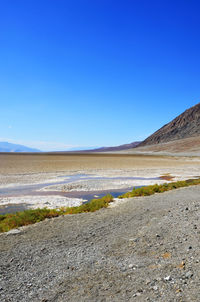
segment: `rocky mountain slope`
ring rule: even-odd
[[[139,147],[150,145],[153,145],[162,143],[166,143],[171,141],[193,137],[200,136],[200,103],[198,103],[198,104],[188,109],[173,120],[164,126],[154,133],[141,143],[140,142]]]
[[[200,134],[199,136],[191,137],[183,139],[176,140],[165,143],[161,143],[152,145],[148,145],[128,150],[127,149],[127,153],[132,153],[139,154],[144,153],[142,154],[147,154],[168,155],[172,155],[176,154],[188,156],[200,156]]]

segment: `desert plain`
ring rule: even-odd
[[[170,176],[175,181],[198,177],[200,174],[200,159],[197,157],[187,156],[167,156],[151,154],[101,153],[41,153],[37,154],[23,153],[2,153],[0,156],[0,214],[28,208],[46,207],[55,208],[63,206],[74,206],[79,205],[90,198],[105,195],[108,193],[118,195],[131,189],[135,186],[140,186],[154,184],[159,184],[170,181],[159,177],[163,176]]]
[[[200,292],[199,281],[200,248],[199,243],[199,203],[200,185],[192,187],[188,187],[150,196],[125,199],[120,200],[116,198],[109,208],[92,213],[85,213],[74,215],[66,215],[40,222],[33,225],[22,227],[0,235],[0,291],[1,301],[25,302],[29,301],[36,302],[48,302],[81,301],[85,302],[130,301],[182,302],[199,301]],[[200,161],[198,157],[167,156],[122,154],[0,154],[1,183],[0,192],[8,192],[14,190],[10,197],[1,197],[2,208],[7,204],[7,208],[16,202],[29,204],[30,207],[39,206],[54,206],[70,203],[80,204],[82,198],[68,198],[62,195],[68,190],[82,194],[87,190],[107,189],[108,191],[119,186],[123,187],[153,183],[167,182],[159,176],[172,176],[174,180],[200,177]],[[31,189],[31,185],[38,189],[38,195],[28,195],[28,192],[14,196],[16,188],[26,188]],[[74,177],[72,182],[66,183],[70,177]]]

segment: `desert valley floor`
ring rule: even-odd
[[[108,193],[112,193],[115,197],[131,189],[135,186],[149,185],[156,183],[160,184],[166,182],[165,178],[160,180],[160,176],[167,175],[173,176],[173,180],[181,180],[200,176],[200,161],[198,157],[165,156],[129,154],[76,154],[0,154],[0,214],[28,208],[45,207],[55,207],[79,205],[83,202],[93,198],[106,195]]]
[[[178,301],[186,302],[198,301],[200,294],[199,288],[200,240],[199,210],[200,206],[200,186],[195,186],[146,197],[140,197],[114,201],[109,208],[92,213],[63,216],[45,221],[0,235],[0,297],[1,302],[52,301],[99,301],[157,301],[161,302]],[[0,154],[0,192],[5,195],[0,197],[1,209],[12,207],[15,202],[19,204],[23,202],[29,206],[38,205],[45,206],[47,201],[54,200],[53,205],[63,201],[73,202],[73,197],[68,198],[62,195],[68,191],[72,193],[90,191],[113,190],[118,187],[125,188],[145,184],[167,182],[159,177],[164,175],[173,176],[173,180],[186,179],[200,176],[200,159],[196,157],[136,155],[128,154],[44,154],[40,155],[26,154]],[[38,193],[33,195],[24,192],[22,197],[15,190],[27,187],[30,191],[30,185],[38,186]],[[76,176],[73,182],[67,183],[68,177],[82,175],[77,180]],[[13,190],[12,196],[6,194]],[[75,202],[80,202],[78,197]],[[88,174],[92,177],[88,180]]]

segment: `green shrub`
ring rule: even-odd
[[[200,178],[196,179],[189,179],[185,181],[180,181],[168,183],[160,184],[162,185],[154,184],[156,185],[145,186],[138,188],[132,188],[134,189],[130,192],[128,192],[118,197],[119,198],[127,198],[141,196],[147,196],[152,195],[156,193],[163,193],[163,192],[179,188],[184,187],[190,186],[192,185],[196,185],[200,184]]]
[[[109,194],[99,199],[94,199],[87,203],[74,207],[64,207],[58,210],[45,208],[41,209],[40,208],[32,210],[27,210],[13,214],[10,214],[0,215],[0,232],[5,232],[18,227],[36,223],[37,222],[41,221],[47,218],[51,218],[60,216],[61,215],[71,214],[75,214],[87,212],[93,212],[102,208],[104,208],[108,207],[109,203],[113,201],[113,196]]]

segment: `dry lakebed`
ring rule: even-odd
[[[34,301],[144,301],[200,301],[200,222],[200,185],[145,197],[140,197],[120,200],[116,198],[109,208],[92,213],[62,216],[8,232],[0,235],[0,301]],[[174,181],[200,177],[200,161],[198,157],[160,156],[146,155],[108,154],[0,154],[0,213],[11,212],[21,209],[40,207],[55,207],[76,205],[111,191],[115,196],[133,187],[166,182],[160,175],[172,176]]]

